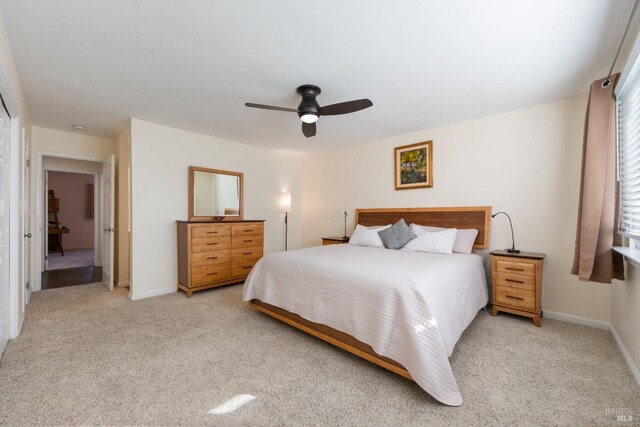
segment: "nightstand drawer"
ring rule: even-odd
[[[535,291],[535,277],[528,275],[507,273],[499,271],[495,272],[495,284],[498,286],[502,286],[526,290]]]
[[[535,264],[523,262],[511,261],[507,261],[499,259],[496,262],[497,271],[499,272],[512,273],[524,275],[528,275],[535,276]]]
[[[535,300],[535,293],[532,291],[522,290],[510,287],[496,286],[495,291],[495,299],[494,303],[500,305],[526,310],[534,311],[536,307]]]

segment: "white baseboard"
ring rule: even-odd
[[[129,298],[133,301],[152,297],[164,295],[173,293],[177,292],[177,287],[173,287],[169,288],[160,289],[141,293],[130,293]]]
[[[624,344],[617,331],[613,325],[611,325],[610,330],[624,358],[627,363],[628,367],[635,379],[640,387],[640,371],[634,362],[627,350]]]
[[[551,319],[582,325],[596,328],[606,330],[610,330],[611,326],[609,322],[602,321],[569,314],[565,313],[557,312],[547,310],[543,310],[543,318]]]

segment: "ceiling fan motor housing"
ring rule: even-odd
[[[301,102],[298,107],[298,115],[301,119],[305,114],[312,114],[318,117],[320,116],[320,107],[316,100],[316,96],[321,93],[321,89],[314,85],[303,85],[297,88],[297,92],[302,98]]]

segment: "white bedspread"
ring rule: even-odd
[[[439,401],[448,405],[459,406],[463,402],[448,359],[462,333],[475,317],[478,311],[487,304],[488,294],[482,258],[476,255],[455,254],[443,255],[362,247],[345,244],[321,246],[271,254],[261,259],[251,272],[244,285],[243,300],[248,301],[254,298],[297,314],[313,322],[320,323],[349,334],[372,347],[378,354],[389,357],[403,365],[422,388]]]

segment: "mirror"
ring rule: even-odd
[[[242,220],[243,216],[242,205],[243,177],[242,173],[190,166],[189,171],[189,221],[221,219],[227,219]]]

